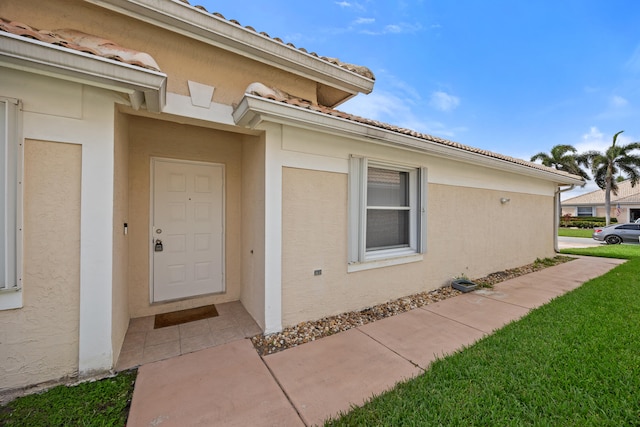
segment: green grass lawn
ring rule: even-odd
[[[640,257],[640,245],[622,244],[617,245],[606,245],[584,248],[573,248],[563,249],[559,252],[565,254],[606,257],[610,258],[629,259]]]
[[[553,426],[640,426],[640,306],[640,248],[636,246],[615,245],[562,252],[631,258],[628,262],[537,309],[521,320],[510,324],[463,351],[437,361],[421,376],[402,384],[338,419],[327,422],[328,426],[429,426],[434,425],[519,426],[530,425]]]
[[[21,397],[0,408],[0,426],[22,426],[26,427],[53,426],[125,426],[136,376],[136,371],[125,371],[114,377],[92,382],[87,382],[71,387],[62,385],[51,389],[43,393]]]
[[[582,229],[562,228],[561,226],[558,230],[558,236],[569,237],[576,237],[591,238],[593,233],[593,229]]]

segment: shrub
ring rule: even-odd
[[[602,222],[598,221],[572,221],[570,225],[570,227],[582,228],[583,229],[601,227],[605,226],[605,222],[603,220]]]
[[[605,217],[573,217],[568,215],[564,215],[561,219],[560,225],[564,227],[588,228],[592,228],[605,226],[606,222]],[[610,219],[610,223],[613,224],[618,222],[617,218],[613,217]]]

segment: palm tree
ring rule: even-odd
[[[577,151],[573,146],[560,144],[553,147],[551,150],[550,154],[541,152],[531,157],[531,161],[534,162],[540,159],[543,166],[552,167],[558,170],[567,172],[581,177],[586,180],[589,180],[589,175],[580,166],[577,160],[578,156],[576,155]]]
[[[610,224],[611,192],[616,196],[618,189],[618,183],[614,176],[620,172],[624,173],[630,181],[633,188],[640,180],[640,154],[635,154],[631,152],[640,148],[640,142],[635,142],[625,145],[616,145],[618,136],[625,131],[619,131],[613,137],[612,145],[603,153],[596,151],[589,151],[581,155],[577,156],[578,163],[585,166],[590,166],[594,180],[599,187],[605,191],[605,211],[606,225]]]

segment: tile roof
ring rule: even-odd
[[[630,180],[626,180],[618,183],[618,194],[614,196],[613,191],[610,196],[612,204],[615,203],[640,203],[640,184],[638,184],[633,188]],[[563,201],[562,205],[604,205],[605,195],[605,190],[599,189],[594,191],[577,196]]]
[[[368,79],[375,80],[375,77],[372,71],[366,67],[343,62],[336,58],[331,57],[321,56],[314,52],[308,52],[305,48],[297,47],[291,43],[286,43],[281,39],[277,37],[272,37],[265,32],[259,32],[250,26],[242,26],[237,20],[225,18],[221,13],[215,12],[209,12],[204,6],[198,5],[191,5],[188,0],[180,0],[181,2],[215,16],[240,27],[261,35],[269,39],[290,47],[309,55],[320,59],[357,74]]]
[[[307,100],[293,96],[283,91],[276,88],[270,88],[261,83],[253,83],[246,88],[246,93],[259,96],[263,98],[280,102],[297,107],[328,115],[393,132],[435,143],[497,159],[527,167],[568,177],[579,178],[580,177],[539,164],[481,149],[469,146],[423,133],[413,130],[362,117],[313,103]]]
[[[0,17],[0,31],[5,32],[74,50],[91,54],[104,58],[156,71],[160,71],[159,66],[149,54],[120,46],[112,41],[93,35],[70,29],[46,30],[39,30],[20,22],[10,21]]]

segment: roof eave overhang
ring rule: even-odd
[[[301,51],[297,49],[177,0],[162,1],[152,0],[84,0],[89,2],[162,28],[272,66],[352,94],[372,92],[375,81],[334,64]]]
[[[134,66],[78,51],[4,32],[0,32],[0,66],[27,71],[114,91],[127,95],[134,110],[145,106],[148,111],[160,113],[166,104],[166,86],[167,76],[163,73]]]
[[[262,122],[272,122],[317,130],[322,132],[378,144],[387,145],[472,164],[480,165],[491,168],[554,182],[559,185],[581,185],[585,182],[578,176],[568,176],[519,164],[427,140],[396,132],[302,108],[285,104],[281,102],[247,94],[233,112],[233,117],[237,125],[254,129]]]

